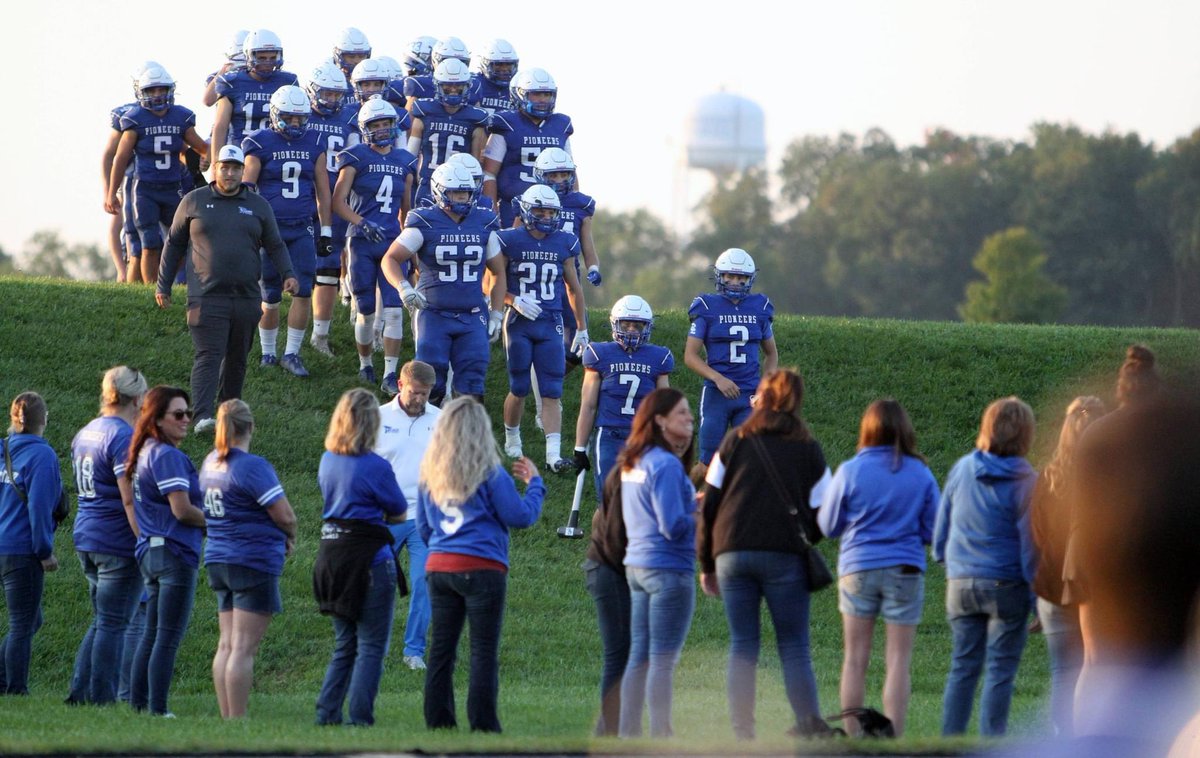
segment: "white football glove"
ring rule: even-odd
[[[502,312],[496,311],[490,311],[488,326],[488,331],[489,341],[494,342],[500,338],[501,334],[501,328],[504,316]]]
[[[587,329],[578,329],[571,345],[570,352],[578,357],[582,357],[584,351],[590,340]]]
[[[542,312],[542,307],[532,295],[517,295],[512,302],[512,307],[522,316],[530,320],[536,320]]]
[[[400,291],[404,306],[412,310],[419,309],[423,309],[427,307],[427,300],[425,296],[417,291],[408,281],[402,281]]]

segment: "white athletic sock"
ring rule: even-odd
[[[520,427],[511,427],[505,424],[505,432],[506,446],[521,446],[521,436]]]
[[[330,332],[331,320],[313,320],[313,337],[327,337]]]
[[[276,355],[277,349],[277,339],[278,329],[267,329],[259,327],[259,332],[262,351],[262,355]]]
[[[561,458],[561,433],[551,433],[546,435],[546,458],[547,464],[553,464]]]
[[[284,355],[294,355],[299,354],[305,334],[306,329],[296,329],[289,326],[287,330],[286,347],[285,345]]]
[[[384,374],[385,376],[389,374],[396,373],[398,365],[399,357],[397,356],[385,356],[384,361]]]
[[[370,355],[366,356],[359,355],[360,369],[362,368],[373,367],[373,356]]]

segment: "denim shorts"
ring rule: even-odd
[[[225,563],[210,563],[206,566],[210,588],[216,593],[218,612],[228,612],[235,609],[262,614],[274,614],[282,612],[282,603],[279,585],[279,577],[262,571],[238,565]]]
[[[882,616],[886,623],[906,625],[917,625],[921,619],[924,601],[924,574],[910,567],[892,566],[884,568],[866,570],[842,576],[839,580],[839,609],[842,614],[867,618]]]

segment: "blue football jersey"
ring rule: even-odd
[[[337,113],[329,116],[323,116],[314,112],[310,117],[308,124],[308,132],[320,135],[322,142],[322,148],[326,156],[326,166],[329,176],[331,192],[336,183],[337,175],[336,156],[340,151],[359,143],[359,135],[355,121],[347,116],[348,110],[344,108]]]
[[[121,132],[121,118],[130,110],[140,106],[135,101],[117,106],[111,110],[109,115],[111,127],[115,132]],[[134,172],[136,161],[130,161],[126,168],[125,176],[132,176]]]
[[[507,258],[507,291],[513,295],[535,298],[545,311],[561,312],[564,291],[563,266],[579,255],[580,249],[578,238],[563,231],[557,231],[540,240],[535,238],[525,227],[502,230],[497,233],[501,253]]]
[[[190,128],[194,129],[196,121],[194,112],[182,106],[172,105],[161,117],[139,106],[129,109],[120,119],[121,132],[135,130],[137,137],[134,154],[134,175],[138,180],[153,182],[177,182],[181,178],[182,166],[179,155],[185,144],[183,135]]]
[[[406,77],[389,81],[383,92],[383,97],[399,112],[406,109],[407,99],[404,93],[404,84]]]
[[[325,170],[324,162],[318,165],[317,161],[323,150],[323,134],[308,129],[300,138],[289,139],[272,129],[263,129],[251,133],[241,142],[245,156],[255,156],[262,163],[256,183],[260,194],[267,199],[278,221],[301,221],[311,219],[317,211],[314,178],[316,170]]]
[[[473,72],[468,96],[468,101],[473,105],[484,110],[490,116],[498,112],[513,110],[510,91],[508,85],[496,85],[478,72]]]
[[[74,524],[74,539],[76,550],[97,552],[113,555],[132,557],[136,539],[127,518],[117,481],[125,475],[127,460],[133,429],[125,420],[117,416],[102,416],[92,421],[76,434],[71,445],[72,459],[78,498],[78,509]]]
[[[243,566],[277,576],[282,574],[286,549],[286,537],[269,515],[267,507],[284,497],[284,491],[272,466],[263,458],[235,448],[231,449],[225,461],[219,460],[217,451],[211,452],[206,458],[199,474],[199,483],[203,493],[203,503],[207,524],[207,543],[205,551],[205,564],[226,563]]]
[[[416,159],[404,149],[392,148],[384,155],[366,144],[359,144],[339,153],[336,161],[339,172],[345,168],[352,167],[356,171],[348,199],[349,204],[358,214],[381,225],[387,234],[394,236],[398,234],[400,229],[399,216],[406,178],[413,175],[416,169]],[[348,236],[362,236],[355,226],[349,226]]]
[[[441,102],[435,99],[419,99],[414,104],[411,117],[423,120],[424,127],[420,152],[419,172],[421,185],[427,183],[434,170],[455,153],[469,153],[475,128],[487,129],[488,115],[483,110],[470,106],[462,106],[454,113],[449,113]]]
[[[560,217],[563,221],[562,230],[578,236],[583,220],[594,216],[596,209],[595,200],[590,196],[580,192],[572,192],[560,198],[562,205]]]
[[[689,336],[703,340],[708,364],[743,390],[755,390],[759,380],[759,347],[762,341],[773,337],[773,304],[763,294],[751,293],[738,303],[718,293],[706,293],[696,297],[689,308],[688,314],[691,321]],[[714,384],[706,379],[705,385]]]
[[[568,139],[573,133],[573,127],[570,117],[556,112],[540,123],[516,111],[498,112],[493,116],[489,132],[505,137],[506,151],[497,180],[498,196],[504,203],[520,195],[527,189],[537,183],[533,175],[533,166],[540,152],[547,147],[564,148]]]
[[[584,367],[599,373],[601,381],[596,420],[596,426],[629,430],[640,401],[656,387],[659,376],[670,374],[674,369],[674,358],[669,348],[648,343],[642,344],[634,351],[628,352],[616,342],[592,342],[585,348],[582,359]]]
[[[495,214],[482,208],[472,210],[457,223],[441,208],[429,207],[411,211],[405,221],[405,228],[421,233],[422,243],[416,254],[419,276],[417,290],[424,295],[430,309],[463,312],[470,312],[486,307],[482,290],[482,276],[486,261],[486,252],[491,234],[499,230],[499,221]]]
[[[275,71],[264,80],[257,79],[245,70],[229,71],[218,77],[215,89],[218,99],[223,98],[229,99],[233,105],[230,126],[226,138],[226,144],[240,145],[243,139],[251,132],[269,127],[270,96],[279,88],[286,85],[298,85],[297,75],[284,71]]]
[[[434,97],[435,93],[432,74],[424,74],[426,75],[411,76],[405,77],[403,81],[403,93],[406,98],[414,97],[419,99],[424,98],[430,98]]]

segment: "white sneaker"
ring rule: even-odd
[[[519,441],[513,444],[506,444],[503,449],[504,455],[509,458],[514,460],[523,457],[522,447]]]
[[[215,419],[210,417],[197,420],[194,425],[193,429],[193,433],[203,433],[212,432],[215,428],[216,424]]]
[[[327,336],[319,337],[314,335],[311,339],[310,343],[314,350],[319,353],[328,357],[334,357],[334,354],[329,343],[329,339]]]
[[[422,656],[404,656],[403,661],[408,667],[411,670],[415,671],[424,670],[427,668]]]

